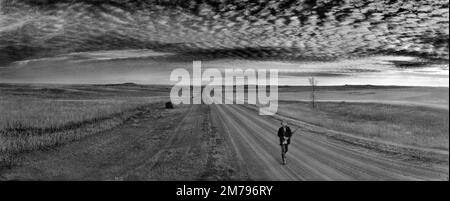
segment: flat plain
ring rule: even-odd
[[[350,86],[318,87],[316,108],[311,107],[309,87],[279,87],[279,112],[273,116],[258,116],[254,105],[176,105],[174,109],[165,109],[163,104],[169,100],[170,86],[140,85],[127,83],[108,85],[58,85],[0,84],[0,159],[1,164],[0,179],[5,180],[448,180],[448,88],[420,87],[402,87]],[[296,130],[286,166],[280,164],[279,149],[275,133],[281,119],[287,120]]]

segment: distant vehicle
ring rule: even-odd
[[[174,108],[173,103],[169,101],[170,102],[166,102],[165,104],[165,108],[168,109],[173,109]]]

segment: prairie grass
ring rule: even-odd
[[[392,142],[401,144],[417,146],[426,148],[449,149],[449,111],[445,109],[437,109],[428,107],[416,106],[409,106],[369,103],[327,102],[322,102],[318,104],[318,108],[312,109],[310,104],[306,102],[301,102],[288,101],[280,103],[279,112],[281,113],[315,125],[364,137]]]
[[[147,97],[111,97],[108,99],[94,99],[91,97],[88,99],[52,99],[17,96],[3,96],[0,100],[0,167],[7,167],[16,164],[18,159],[17,155],[28,151],[48,149],[68,142],[80,139],[84,137],[116,126],[120,124],[136,112],[138,108],[151,102],[151,98]]]
[[[142,97],[136,98],[98,99],[76,100],[55,99],[45,99],[25,98],[22,97],[18,98],[12,98],[0,101],[0,130],[7,128],[23,127],[44,128],[51,128],[60,127],[75,122],[79,122],[100,117],[108,116],[128,109],[133,108],[146,102],[147,99]]]

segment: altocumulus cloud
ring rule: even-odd
[[[221,0],[151,0],[147,1],[125,0],[1,0],[0,5],[0,64],[6,64],[14,61],[44,57],[75,52],[102,50],[147,49],[169,52],[196,57],[264,59],[270,58],[300,60],[327,60],[385,54],[394,55],[410,55],[427,59],[448,60],[449,54],[449,2],[444,0],[397,1],[363,0],[278,0],[239,0],[235,1]]]

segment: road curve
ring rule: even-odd
[[[241,105],[211,105],[215,126],[228,138],[237,156],[238,162],[246,179],[253,180],[447,180],[449,171],[447,166],[442,167],[417,165],[393,159],[388,158],[381,154],[374,151],[362,151],[341,143],[329,140],[325,137],[300,128],[294,135],[287,156],[287,165],[281,165],[281,155],[276,132],[279,126],[279,121],[269,116],[259,116],[256,111]]]

